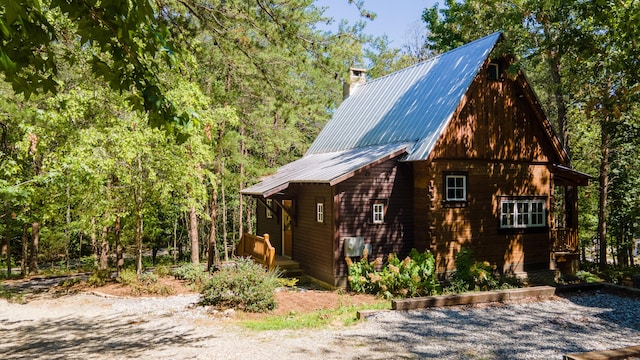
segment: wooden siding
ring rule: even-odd
[[[489,261],[502,271],[515,273],[537,269],[548,269],[550,260],[548,228],[517,230],[499,229],[499,202],[501,196],[522,196],[544,198],[546,202],[547,226],[551,220],[549,200],[552,195],[553,181],[549,168],[550,162],[558,161],[555,150],[540,121],[539,115],[525,99],[517,82],[507,78],[501,81],[489,81],[483,71],[476,79],[427,161],[414,163],[415,245],[421,250],[429,247],[436,255],[438,272],[453,271],[455,256],[462,246],[473,249],[476,260]],[[467,202],[456,206],[443,201],[443,175],[447,172],[467,172]]]
[[[272,208],[277,211],[272,214],[271,218],[266,218],[266,207],[260,201],[256,201],[257,205],[256,220],[256,234],[262,235],[265,234],[269,234],[271,245],[276,249],[275,253],[278,255],[282,255],[282,226],[280,221],[281,217],[281,210],[274,202]]]
[[[292,184],[285,195],[295,199],[295,220],[292,232],[292,259],[300,263],[304,273],[330,284],[334,284],[333,265],[333,230],[334,226],[333,221],[332,191],[330,185],[318,184]],[[324,200],[324,222],[319,224],[316,220],[316,202],[319,198]]]
[[[547,167],[543,165],[493,163],[455,160],[451,161],[439,160],[430,163],[422,162],[414,164],[415,203],[416,245],[419,250],[429,249],[436,255],[438,272],[453,271],[455,256],[462,246],[473,249],[476,259],[489,262],[506,272],[523,272],[532,267],[548,265],[550,259],[549,246],[549,237],[547,228],[519,230],[499,229],[499,201],[502,196],[520,196],[543,197],[547,200],[545,208],[549,209],[549,176]],[[443,201],[443,171],[460,170],[467,172],[468,194],[469,201],[462,207],[453,207]],[[547,210],[547,225],[549,221],[549,214]]]
[[[413,234],[412,177],[410,164],[399,163],[397,159],[391,159],[357,174],[336,186],[335,190],[338,213],[336,217],[335,270],[335,276],[342,282],[347,274],[346,263],[344,259],[344,237],[355,236],[363,236],[365,243],[372,244],[372,252],[369,259],[381,256],[386,257],[391,252],[403,257],[407,255],[413,246]],[[372,223],[372,205],[374,200],[381,200],[386,203],[384,222],[380,224]]]

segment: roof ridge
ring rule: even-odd
[[[445,55],[456,52],[463,49],[476,43],[484,40],[497,34],[502,34],[502,31],[497,31],[490,34],[450,50],[425,60],[412,65],[393,72],[374,79],[369,80],[362,84],[357,85],[356,88],[359,88],[367,85],[373,83],[380,81],[385,78],[389,77],[393,75],[407,71],[416,67],[421,66],[434,61],[439,58]]]

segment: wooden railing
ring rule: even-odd
[[[270,243],[268,234],[264,234],[264,236],[257,236],[252,234],[244,233],[237,248],[237,252],[238,256],[247,256],[271,270],[275,267],[275,249]]]
[[[557,228],[550,230],[551,241],[552,247],[552,251],[557,252],[578,252],[578,230],[571,228]]]

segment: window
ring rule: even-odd
[[[372,213],[373,217],[372,217],[374,225],[375,224],[380,224],[384,223],[384,203],[380,201],[374,203],[372,209]]]
[[[266,206],[267,204],[266,211],[266,218],[270,219],[274,217],[273,216],[272,210],[271,212],[273,202],[272,199],[266,199]]]
[[[500,80],[500,67],[498,63],[490,63],[488,66],[488,79],[491,80]]]
[[[545,200],[539,199],[502,199],[500,206],[500,228],[518,228],[541,227],[546,226],[545,207]]]
[[[467,188],[466,184],[467,176],[462,174],[450,174],[445,176],[445,201],[467,201]]]
[[[323,202],[320,202],[316,203],[316,218],[317,222],[322,223],[324,223],[324,204]]]

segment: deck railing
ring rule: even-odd
[[[578,252],[578,230],[571,228],[556,228],[550,230],[551,241],[552,247],[552,251],[557,252]]]
[[[262,236],[253,235],[253,234],[244,233],[240,241],[237,251],[239,256],[246,256],[250,257],[270,270],[275,267],[275,249],[271,244],[269,240],[269,235],[265,234]]]

